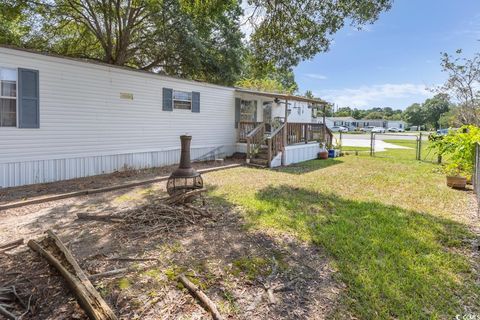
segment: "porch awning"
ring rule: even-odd
[[[328,105],[328,102],[325,101],[320,99],[311,99],[306,97],[291,95],[289,94],[275,93],[258,91],[249,89],[239,88],[235,88],[236,91],[242,93],[267,97],[274,98],[291,101],[297,101],[310,103],[318,105]]]

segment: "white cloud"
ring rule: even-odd
[[[327,76],[320,74],[309,73],[304,75],[306,76],[306,77],[317,80],[326,80],[327,78]]]
[[[348,106],[353,107],[391,106],[394,104],[388,101],[415,97],[416,98],[426,98],[432,96],[432,92],[429,91],[425,85],[405,83],[403,84],[384,84],[367,86],[363,86],[356,88],[349,88],[330,90],[323,90],[313,93],[330,102],[337,104],[342,107]]]

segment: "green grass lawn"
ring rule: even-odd
[[[378,153],[377,156],[383,156],[394,157],[402,159],[415,159],[416,155],[416,146],[417,142],[414,140],[384,140],[385,142],[407,147],[411,149],[407,150],[403,149],[387,149],[387,151],[383,153]],[[432,162],[436,163],[438,159],[435,153],[428,148],[429,144],[429,140],[422,140],[421,147],[421,154],[420,154],[422,161]]]
[[[346,146],[342,146],[341,150],[345,152],[355,151],[370,152],[370,147],[364,147]]]
[[[332,260],[333,267],[338,271],[338,280],[344,282],[347,288],[342,298],[341,306],[333,317],[343,318],[347,312],[362,319],[451,319],[457,314],[463,314],[466,306],[472,312],[480,312],[479,300],[480,288],[474,284],[479,275],[474,273],[473,263],[470,259],[471,241],[475,236],[467,227],[473,223],[465,215],[470,197],[466,192],[449,189],[445,185],[444,176],[438,172],[438,166],[431,163],[408,160],[410,151],[402,151],[408,154],[393,158],[350,156],[326,160],[315,160],[276,170],[261,170],[244,167],[206,174],[204,180],[213,188],[210,194],[241,208],[249,227],[272,234],[289,233],[302,240],[316,244],[328,253]]]

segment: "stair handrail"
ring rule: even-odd
[[[247,160],[250,160],[252,156],[253,151],[252,148],[256,145],[261,145],[262,142],[264,142],[265,136],[264,138],[265,132],[265,123],[262,122],[250,132],[246,135],[247,141]]]
[[[271,167],[271,163],[274,157],[276,157],[280,152],[281,150],[283,153],[284,149],[283,131],[287,125],[284,123],[274,131],[267,137],[268,153],[268,167]]]

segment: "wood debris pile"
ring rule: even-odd
[[[123,229],[136,233],[147,235],[153,233],[174,231],[179,228],[197,224],[202,221],[207,219],[214,220],[215,216],[205,205],[204,199],[198,199],[201,193],[205,192],[205,188],[158,199],[140,207],[117,214],[113,215],[90,215],[86,213],[81,213],[77,214],[79,219],[92,220],[97,220],[107,222],[121,223]],[[203,205],[197,205],[200,201]],[[192,201],[199,200],[194,204]]]
[[[28,302],[26,302],[17,294],[15,286],[11,286],[9,287],[0,287],[0,314],[7,319],[19,319],[28,313],[30,310],[31,295],[28,299]],[[19,308],[25,310],[22,314],[17,316],[16,312]]]
[[[149,234],[149,233],[165,231],[174,231],[175,229],[183,227],[187,225],[193,225],[206,218],[212,217],[212,214],[206,209],[195,207],[192,205],[169,205],[161,202],[157,202],[134,210],[128,211],[122,214],[122,218],[125,228],[139,233]]]

